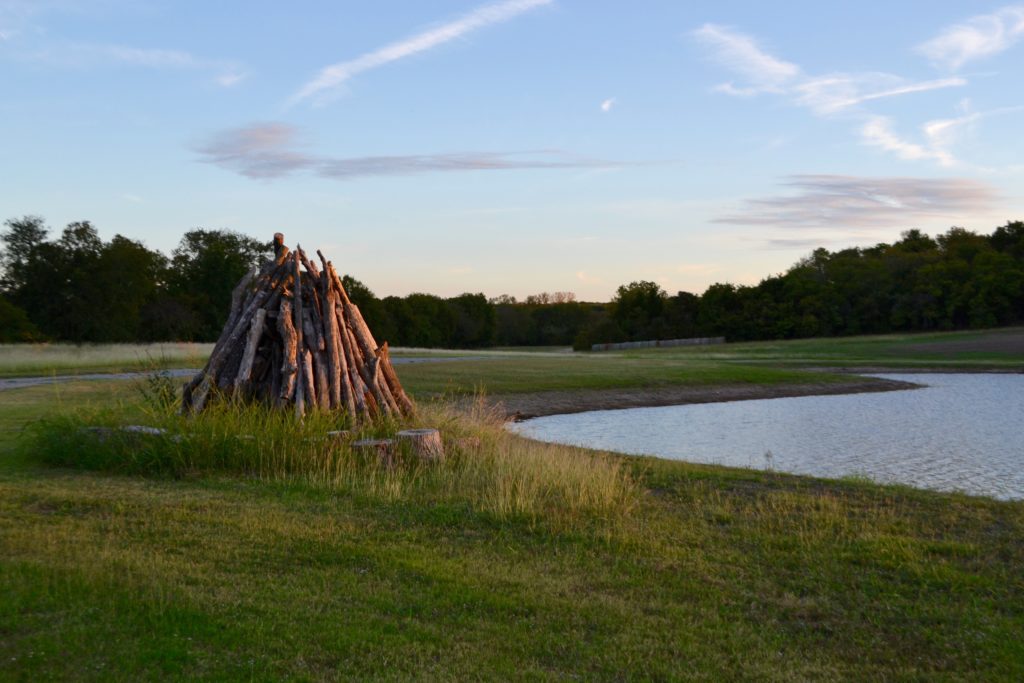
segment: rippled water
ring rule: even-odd
[[[878,482],[897,482],[921,487],[1014,499],[1024,498],[1024,374],[888,374],[879,376],[927,385],[924,389],[879,393],[790,398],[602,411],[538,418],[512,426],[513,431],[540,440],[703,463],[758,468],[823,477],[866,476]]]

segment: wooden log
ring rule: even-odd
[[[317,398],[315,380],[312,359],[312,353],[308,349],[304,349],[302,362],[303,376],[303,386],[307,409],[311,409],[317,405]]]
[[[202,373],[201,379],[192,393],[192,401],[188,409],[194,411],[201,411],[204,407],[219,372],[227,360],[231,348],[237,343],[248,327],[247,322],[256,309],[260,308],[270,293],[276,289],[283,273],[284,264],[275,270],[267,289],[262,289],[256,293],[223,343],[215,348]],[[183,411],[187,408],[183,405]]]
[[[247,287],[257,275],[257,269],[251,268],[236,285],[232,292],[231,305],[229,312],[228,320],[222,333],[233,328],[233,326],[237,323],[242,312],[242,305],[245,298]]]
[[[337,328],[337,319],[333,316],[325,316],[323,320],[330,386],[330,404],[332,408],[346,407],[348,397],[343,400],[341,391],[342,387],[343,358],[339,358],[340,350]],[[328,300],[325,306],[333,306],[330,289],[326,295]]]
[[[440,462],[444,460],[445,456],[443,444],[439,430],[438,429],[412,429],[399,431],[396,436],[399,444],[407,448],[422,461],[431,462]]]
[[[281,380],[281,390],[277,397],[278,405],[282,406],[288,401],[292,400],[295,395],[296,376],[298,369],[298,351],[292,313],[292,305],[289,299],[281,298],[277,327],[282,339]]]
[[[316,350],[310,350],[315,389],[316,391],[316,404],[322,410],[326,411],[330,409],[330,397],[331,391],[330,382],[328,378],[328,368],[327,355],[324,351]],[[307,348],[309,348],[308,340],[307,342]]]
[[[303,311],[303,318],[302,323],[303,327],[304,337],[307,341],[307,345],[311,350],[320,351],[324,351],[326,347],[323,335],[317,327],[314,321],[314,317],[319,321],[319,315],[315,313],[315,306],[306,306]]]
[[[389,388],[387,383],[383,376],[381,369],[380,356],[376,355],[371,359],[370,366],[370,372],[373,378],[373,382],[387,406],[390,413],[394,415],[402,415],[402,410]]]
[[[352,442],[352,446],[353,452],[357,455],[376,462],[389,469],[395,466],[395,444],[393,440],[389,439],[365,439]]]
[[[370,393],[373,398],[378,412],[387,415],[393,412],[391,406],[386,399],[379,385],[378,380],[379,376],[376,371],[378,367],[378,359],[372,356],[368,361],[362,364],[360,373]]]
[[[406,415],[412,415],[415,411],[415,405],[405,392],[401,385],[390,361],[388,343],[386,342],[379,348],[379,355],[381,359],[380,369],[395,399],[402,409],[402,413]]]
[[[298,253],[301,249],[298,244],[293,257],[293,276],[294,280],[293,311],[293,325],[295,332],[295,339],[297,358],[297,366],[295,400],[295,413],[297,418],[301,419],[305,411],[305,399],[308,388],[305,382],[305,375],[303,363],[305,355],[305,350],[303,340],[303,302],[301,278],[301,260]]]
[[[337,318],[338,335],[342,352],[347,368],[347,379],[355,407],[353,414],[362,417],[368,416],[368,410],[365,399],[365,388],[357,369],[358,363],[343,315],[339,306],[336,310]]]
[[[258,309],[253,316],[238,373],[233,382],[237,390],[246,386],[250,379],[259,343],[265,328],[266,309]]]
[[[307,256],[304,251],[297,247],[298,252],[303,264],[311,276],[314,281],[320,279],[320,274],[315,264],[307,258]]]

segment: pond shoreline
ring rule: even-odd
[[[602,410],[739,401],[791,397],[897,391],[922,388],[923,385],[903,381],[866,377],[842,383],[810,382],[804,383],[769,385],[668,386],[662,387],[550,391],[533,393],[496,395],[488,397],[488,403],[502,411],[510,421],[520,422],[537,417]]]

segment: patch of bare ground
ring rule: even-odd
[[[815,382],[773,385],[729,385],[698,387],[687,386],[592,390],[553,391],[533,393],[497,395],[488,397],[487,401],[502,411],[512,420],[519,421],[542,416],[601,410],[706,403],[804,396],[845,394],[904,390],[920,388],[920,385],[907,382],[875,378],[859,378],[849,382],[837,384]]]

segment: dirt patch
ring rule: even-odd
[[[986,353],[1024,355],[1024,329],[1020,328],[995,331],[966,339],[954,339],[946,341],[928,342],[898,347],[900,353],[907,352],[941,355],[945,356],[963,353]]]
[[[845,383],[807,383],[776,385],[732,385],[701,387],[663,387],[593,390],[553,391],[536,393],[495,395],[488,398],[488,402],[498,407],[512,420],[520,421],[541,416],[600,410],[719,402],[802,396],[847,394],[915,389],[921,386],[909,382],[872,378],[864,378]]]

